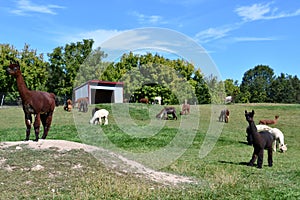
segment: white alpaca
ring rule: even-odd
[[[283,152],[287,151],[287,146],[288,145],[284,144],[284,136],[282,132],[277,128],[272,128],[266,125],[256,125],[258,132],[263,131],[268,131],[274,136],[275,140],[273,144],[273,151],[277,152],[276,151],[276,141],[279,141],[279,148],[281,152]]]
[[[91,120],[90,119],[90,124],[97,124],[98,121],[95,119],[99,119],[99,123],[100,125],[102,124],[102,120],[103,116],[105,118],[105,122],[104,125],[107,125],[108,123],[108,118],[109,112],[105,109],[99,109],[101,110],[97,110],[94,114]]]

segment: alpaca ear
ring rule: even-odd
[[[252,110],[252,113],[255,114],[254,110]]]
[[[247,114],[247,110],[245,110],[245,114]]]

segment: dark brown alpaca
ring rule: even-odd
[[[268,153],[268,164],[270,168],[273,164],[272,153],[273,152],[272,147],[272,143],[274,142],[274,138],[270,132],[266,131],[258,132],[253,118],[254,116],[254,110],[251,111],[253,112],[247,112],[245,109],[245,117],[249,124],[249,134],[251,134],[253,141],[253,145],[254,149],[253,153],[252,158],[249,163],[249,166],[253,166],[257,158],[258,158],[257,165],[258,168],[262,168],[263,161],[264,149],[267,149]]]
[[[279,116],[276,115],[274,120],[266,119],[261,120],[260,119],[259,124],[269,125],[270,124],[276,124],[278,120]]]
[[[55,96],[53,93],[49,93],[40,91],[32,91],[27,88],[22,75],[19,64],[10,64],[6,71],[10,75],[16,78],[17,86],[19,92],[22,100],[23,109],[25,116],[25,123],[27,128],[26,131],[26,136],[25,141],[29,140],[32,121],[32,114],[34,114],[35,118],[34,124],[33,124],[35,132],[35,140],[33,141],[38,141],[39,139],[40,122],[41,120],[44,128],[44,132],[42,138],[44,140],[47,136],[51,125],[53,112],[56,105]]]
[[[175,107],[166,107],[160,111],[156,116],[157,119],[161,119],[168,120],[168,115],[170,115],[171,114],[173,118],[173,119],[177,120],[176,110]]]

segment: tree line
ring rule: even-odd
[[[212,75],[205,77],[200,70],[190,63],[182,59],[169,59],[157,54],[148,53],[141,55],[135,54],[131,52],[123,54],[118,61],[113,62],[104,60],[108,55],[99,48],[93,49],[94,40],[89,39],[85,39],[79,42],[67,44],[56,48],[44,58],[44,54],[37,54],[36,50],[31,49],[27,43],[21,51],[8,44],[0,44],[0,63],[3,67],[0,70],[0,98],[5,95],[5,102],[15,101],[19,95],[17,89],[15,81],[12,77],[7,76],[5,71],[7,66],[12,62],[19,62],[27,87],[32,90],[41,90],[55,93],[60,98],[62,103],[68,98],[72,98],[73,89],[92,79],[107,81],[120,82],[124,82],[124,99],[131,102],[135,102],[144,97],[148,98],[152,102],[156,96],[161,96],[164,104],[181,104],[186,100],[192,104],[224,103],[225,96],[232,96],[235,103],[260,102],[285,103],[300,103],[300,82],[298,77],[282,73],[275,77],[273,69],[266,65],[259,65],[245,72],[241,83],[239,84],[237,80],[229,79],[223,81]]]

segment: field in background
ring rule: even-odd
[[[88,113],[80,113],[75,109],[70,113],[63,111],[62,107],[56,107],[52,126],[47,139],[60,139],[79,142],[84,141],[97,146],[105,146],[102,139],[97,136],[99,129],[117,148],[132,152],[148,152],[158,150],[169,144],[178,132],[181,118],[199,120],[199,125],[192,143],[181,157],[161,170],[171,173],[192,177],[199,180],[199,184],[187,184],[176,186],[170,185],[168,186],[153,182],[144,178],[139,178],[132,174],[121,174],[107,168],[92,155],[80,150],[75,150],[68,152],[58,152],[54,149],[40,151],[28,149],[20,152],[13,147],[0,150],[0,199],[24,198],[37,199],[164,199],[300,199],[300,159],[299,155],[300,149],[300,125],[299,121],[300,113],[300,105],[266,104],[236,104],[226,106],[230,111],[229,123],[224,125],[221,134],[211,152],[204,158],[199,158],[199,150],[203,142],[209,126],[211,115],[216,116],[220,113],[212,113],[211,105],[200,105],[198,113],[193,113],[188,116],[180,116],[178,121],[168,120],[157,134],[147,138],[135,137],[124,133],[120,124],[130,130],[126,125],[128,118],[121,109],[129,109],[130,116],[139,127],[146,126],[160,109],[150,107],[154,105],[132,104],[125,108],[123,104],[119,104],[115,109],[119,109],[118,122],[112,113],[109,117],[109,125],[104,127],[94,126],[88,124],[91,117],[91,107]],[[244,165],[250,160],[254,147],[246,145],[246,135],[245,130],[248,125],[244,116],[244,109],[249,110],[255,109],[255,122],[263,118],[272,118],[276,115],[280,116],[277,126],[284,134],[288,149],[286,153],[274,153],[274,165],[271,169],[267,165],[267,153],[266,151],[262,170]],[[25,136],[24,114],[21,107],[0,108],[0,142],[24,140]],[[44,170],[38,171],[31,171],[31,166],[38,164],[45,166]],[[97,107],[105,108],[112,112],[110,104],[97,105]],[[31,135],[33,140],[34,135],[32,130]],[[74,118],[77,126],[77,130],[74,122]],[[81,166],[79,169],[73,166]],[[178,105],[177,110],[181,110]]]

